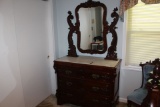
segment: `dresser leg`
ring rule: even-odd
[[[62,101],[57,99],[57,105],[63,105],[65,103]]]

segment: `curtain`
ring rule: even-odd
[[[160,0],[140,0],[146,4],[155,4],[160,3]]]
[[[121,0],[120,3],[120,9],[119,13],[120,17],[123,17],[124,10],[125,11],[130,8],[131,8],[137,4],[138,2],[138,0]]]
[[[121,0],[120,3],[120,8],[119,15],[122,19],[123,17],[124,11],[125,11],[130,8],[131,8],[137,4],[138,2],[138,0]],[[155,4],[160,3],[160,0],[140,0],[146,4]]]

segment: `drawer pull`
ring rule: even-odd
[[[104,92],[109,92],[109,90],[104,88],[101,90]]]
[[[72,86],[72,82],[66,82],[67,87],[68,86]]]
[[[106,75],[102,76],[103,79],[109,79],[110,77]]]
[[[99,89],[99,87],[92,87],[93,92],[94,91],[98,91]]]
[[[105,100],[110,100],[107,98],[105,98]]]
[[[78,71],[83,72],[83,70],[81,69]]]
[[[73,97],[73,94],[67,93],[66,95],[69,97]]]
[[[66,70],[65,73],[69,75],[70,74],[73,72],[69,70]]]
[[[93,98],[92,102],[99,103],[101,101],[94,99]]]
[[[100,77],[100,76],[96,74],[92,74],[92,78],[97,79]]]

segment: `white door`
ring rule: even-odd
[[[80,45],[81,49],[86,50],[90,48],[91,41],[90,40],[92,39],[92,35],[91,30],[92,29],[91,22],[91,9],[89,8],[90,9],[86,8],[81,8],[79,11],[79,15],[80,25],[81,37],[81,41],[83,41],[83,43],[80,43],[81,47]]]
[[[50,60],[48,56],[50,56],[49,47],[49,40],[48,34],[49,36],[48,27],[48,16],[49,12],[48,11],[49,1],[37,0],[14,0],[14,5],[15,25],[17,38],[19,58],[20,64],[20,69],[21,73],[24,96],[26,107],[34,107],[48,96],[51,94],[50,72],[50,66],[54,66],[49,64]]]
[[[14,0],[0,0],[0,107],[25,107],[23,92],[21,79],[19,65],[18,55],[17,48],[17,44],[15,28],[14,20],[13,1]]]

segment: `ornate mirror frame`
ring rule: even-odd
[[[108,52],[106,57],[105,58],[105,59],[116,60],[117,60],[117,55],[116,51],[117,45],[117,34],[115,30],[117,27],[114,26],[117,24],[119,17],[119,15],[115,12],[118,10],[116,7],[111,15],[112,18],[114,18],[112,23],[109,26],[108,23],[106,20],[107,14],[107,8],[104,4],[97,1],[88,0],[87,2],[83,3],[82,3],[76,7],[75,11],[76,21],[75,26],[72,22],[73,18],[74,18],[70,10],[68,13],[69,15],[68,14],[67,20],[69,27],[68,41],[69,45],[68,56],[77,57],[78,57],[77,53],[76,52],[76,48],[73,42],[72,35],[73,37],[73,33],[76,33],[77,35],[77,47],[79,51],[83,53],[96,54],[102,54],[106,52],[107,50],[107,34],[110,33],[112,34],[113,39],[112,39],[110,47],[108,48]],[[102,51],[92,50],[84,50],[80,48],[81,38],[80,24],[78,11],[79,11],[80,8],[87,8],[96,7],[99,6],[103,8],[103,35],[104,49]]]

